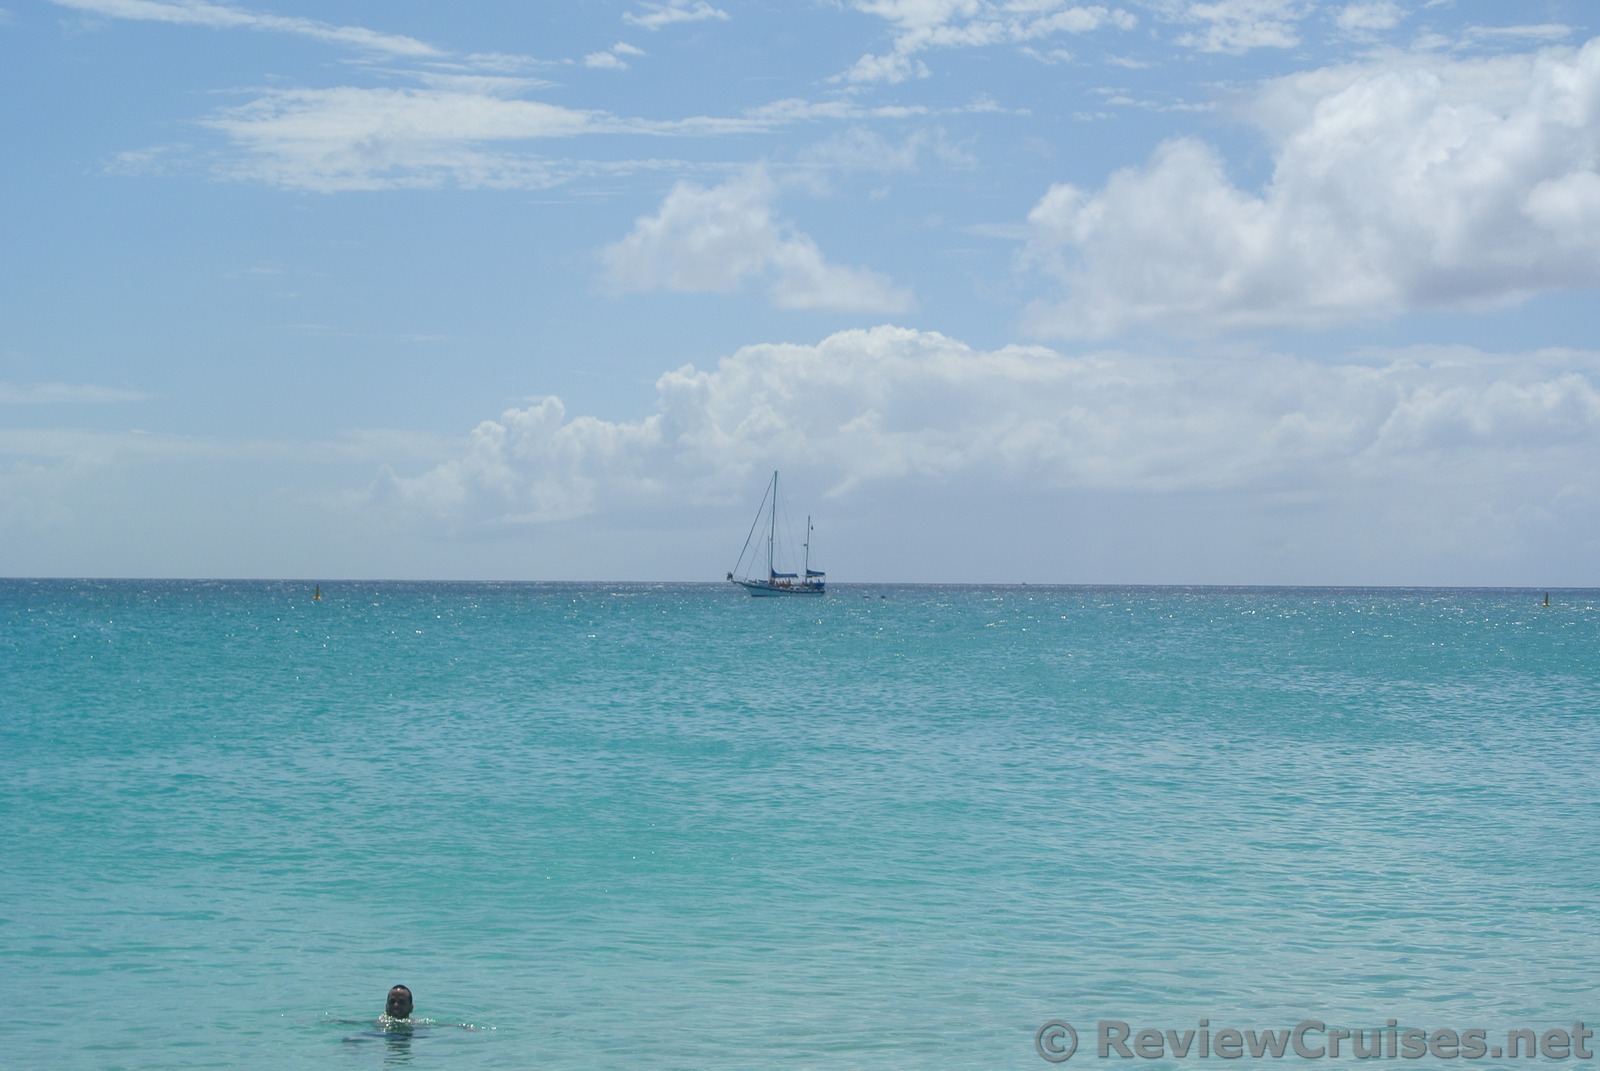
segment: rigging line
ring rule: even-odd
[[[746,542],[736,562],[735,569],[736,571],[742,568],[745,555],[753,538],[760,521],[762,514],[766,509],[771,488],[769,483],[768,491],[764,495],[748,534]]]
[[[781,503],[781,527],[775,526],[777,543],[782,552],[782,561],[791,564],[795,556],[794,547],[794,532],[795,526],[789,508],[788,501]]]

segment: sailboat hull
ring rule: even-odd
[[[745,589],[751,595],[757,597],[784,596],[821,595],[825,593],[825,586],[818,584],[807,584],[787,586],[781,586],[765,581],[746,579],[736,579],[732,581]]]

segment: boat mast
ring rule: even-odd
[[[810,583],[809,557],[809,541],[813,530],[810,516],[808,514],[807,521],[807,536],[804,545],[804,566],[801,580],[802,585]]]
[[[768,580],[770,584],[773,580],[774,566],[774,549],[776,514],[777,494],[778,473],[775,469],[772,485],[772,498],[769,528],[768,571]]]

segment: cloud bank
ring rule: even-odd
[[[837,497],[881,494],[896,486],[989,486],[1040,494],[1115,490],[1140,494],[1223,493],[1314,498],[1378,491],[1406,500],[1432,482],[1473,488],[1474,501],[1553,509],[1561,497],[1594,505],[1600,468],[1600,354],[1568,352],[1498,356],[1460,349],[1420,348],[1377,359],[1332,364],[1283,357],[1248,366],[1232,359],[1169,359],[1117,353],[1075,357],[1028,345],[981,351],[936,333],[887,326],[837,333],[814,345],[768,344],[744,347],[705,372],[688,365],[659,377],[657,411],[632,422],[568,416],[560,400],[548,397],[480,423],[458,455],[414,477],[386,473],[374,495],[391,509],[451,526],[544,523],[655,504],[720,502],[768,468],[801,469]]]

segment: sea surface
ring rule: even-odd
[[[1260,1058],[1097,1055],[1102,1022],[1173,1032],[1284,1029],[1311,1020],[1330,1030],[1545,1032],[1600,1025],[1600,591],[1475,590],[841,586],[823,598],[751,599],[730,585],[361,583],[307,582],[0,581],[0,1067],[10,1070],[236,1068],[1047,1069],[1036,1035],[1047,1021],[1071,1023],[1081,1039],[1070,1067],[1122,1071],[1185,1066],[1595,1067],[1578,1059]],[[416,1023],[390,1028],[374,1022],[393,983],[415,991]]]

